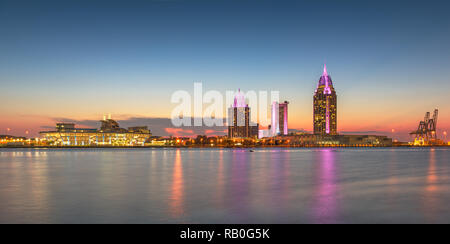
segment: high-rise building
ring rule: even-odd
[[[325,64],[323,73],[320,79],[316,90],[314,96],[314,113],[313,117],[314,123],[314,134],[325,135],[337,135],[337,97],[335,89],[334,89],[331,77],[328,75],[326,66]]]
[[[251,114],[250,107],[246,103],[244,94],[239,90],[235,96],[233,105],[228,109],[228,138],[257,138],[259,130],[259,125],[253,125],[251,122]]]
[[[273,102],[272,104],[271,119],[271,132],[272,136],[283,135],[288,135],[288,104],[290,104],[286,101],[283,103]]]
[[[289,102],[285,101],[284,103],[280,103],[279,106],[279,130],[282,135],[288,135],[288,106]]]
[[[272,103],[271,116],[271,125],[270,129],[272,137],[273,136],[278,136],[280,132],[279,123],[279,103],[275,101]]]

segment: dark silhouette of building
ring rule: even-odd
[[[284,103],[280,103],[279,106],[279,126],[280,134],[283,135],[288,135],[288,106],[289,102],[285,101]]]

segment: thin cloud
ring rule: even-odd
[[[362,134],[366,135],[373,134],[375,135],[380,134],[388,134],[388,132],[384,131],[379,131],[371,130],[369,131],[341,131],[338,133],[345,134]]]

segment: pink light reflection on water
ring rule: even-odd
[[[231,183],[230,187],[228,204],[232,207],[234,215],[235,214],[244,220],[247,216],[248,210],[246,209],[248,205],[250,192],[249,185],[249,177],[248,152],[245,150],[233,150],[233,159],[231,169]]]
[[[337,201],[337,189],[336,160],[335,161],[336,153],[331,149],[323,149],[325,150],[320,150],[319,155],[320,160],[316,175],[316,182],[317,186],[315,191],[315,195],[313,211],[313,223],[336,223],[337,217],[337,208],[338,210]]]

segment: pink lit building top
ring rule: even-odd
[[[324,87],[324,94],[331,94],[332,92],[331,90],[333,86],[333,83],[331,78],[328,74],[326,65],[325,63],[322,76],[321,76],[318,84],[318,88],[323,87]]]
[[[326,135],[330,134],[335,136],[337,133],[337,97],[336,92],[334,88],[332,80],[329,74],[328,74],[326,65],[324,65],[323,73],[320,78],[318,84],[317,88],[314,95],[314,113],[313,117],[314,123],[314,134]]]
[[[246,103],[245,95],[239,90],[241,89],[239,89],[235,96],[234,101],[233,107],[238,108],[247,107],[248,105]]]

